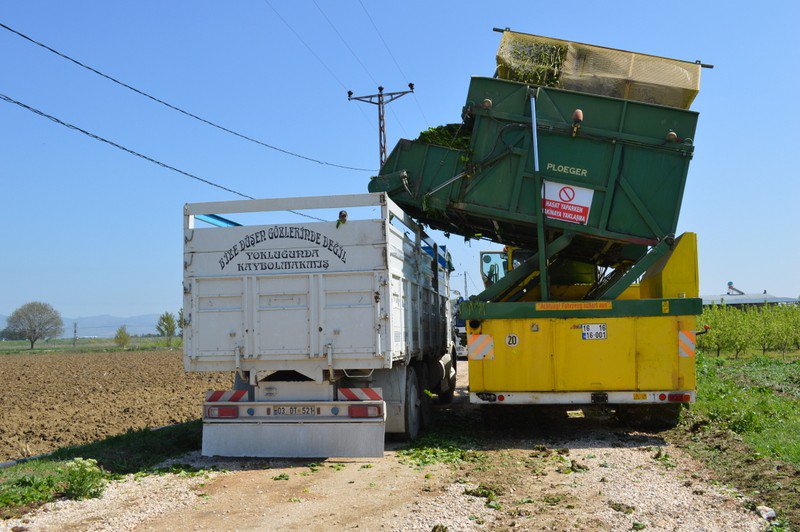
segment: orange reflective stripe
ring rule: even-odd
[[[680,339],[679,340],[679,355],[684,356],[693,356],[694,354],[694,348],[690,347],[686,344]]]
[[[485,335],[484,338],[477,342],[472,347],[472,351],[476,353],[482,353],[488,346],[491,342],[491,338],[487,335]]]

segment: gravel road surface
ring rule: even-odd
[[[191,477],[172,475],[129,477],[113,483],[102,498],[88,501],[64,501],[48,504],[27,517],[0,524],[0,530],[326,530],[335,529],[384,530],[431,530],[439,524],[449,531],[506,529],[561,530],[764,530],[767,523],[747,508],[747,502],[734,491],[714,483],[704,467],[657,435],[626,430],[602,419],[568,418],[555,422],[532,421],[526,411],[492,411],[468,405],[465,392],[466,378],[460,375],[461,388],[453,406],[438,408],[437,418],[457,428],[480,443],[467,460],[454,464],[441,463],[420,467],[398,454],[399,445],[387,444],[387,454],[382,459],[346,460],[328,459],[318,463],[307,460],[210,460],[191,453],[176,462],[225,470]]]

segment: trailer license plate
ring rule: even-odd
[[[277,406],[273,408],[273,416],[315,416],[317,413],[315,406],[303,406],[300,405],[296,406]]]
[[[598,324],[582,324],[582,340],[605,340],[607,337],[607,329],[605,323]]]

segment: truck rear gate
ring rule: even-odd
[[[183,333],[186,371],[234,371],[238,376],[234,389],[209,393],[204,404],[203,454],[234,456],[317,457],[326,456],[381,456],[386,430],[407,433],[406,417],[414,421],[405,405],[408,374],[421,389],[443,390],[454,371],[450,358],[449,262],[445,249],[427,241],[423,231],[383,194],[354,195],[187,204],[185,210],[184,295],[187,323]],[[339,220],[243,226],[222,216],[234,213],[265,213],[302,209],[332,209],[340,213]],[[350,219],[344,209],[372,207],[371,219]],[[223,227],[195,228],[195,218],[218,224]],[[433,376],[439,380],[423,382],[418,375]]]

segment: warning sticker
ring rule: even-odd
[[[548,302],[539,302],[535,304],[535,310],[540,311],[571,311],[594,310],[613,310],[613,301],[550,301]]]
[[[567,222],[586,225],[588,221],[594,190],[587,188],[568,185],[544,180],[543,209],[546,217]]]

